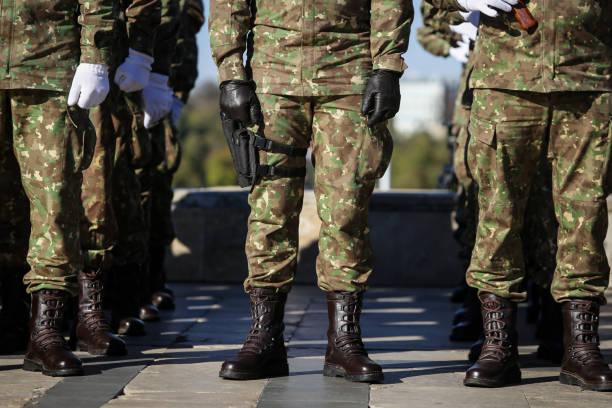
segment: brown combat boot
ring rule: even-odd
[[[30,339],[24,360],[23,369],[29,371],[42,371],[43,375],[54,376],[60,376],[83,375],[82,361],[71,352],[61,332],[61,328],[64,317],[64,305],[67,299],[67,293],[60,290],[43,289],[32,293],[32,307],[30,323]]]
[[[564,355],[561,367],[560,382],[564,384],[578,385],[585,389],[596,391],[612,391],[612,373],[599,348],[599,337],[598,333],[599,317],[599,302],[587,299],[580,300],[576,299],[562,304],[562,311],[564,327]]]
[[[284,314],[284,308],[287,297],[287,293],[278,293],[272,288],[254,288],[250,294],[251,313],[253,321],[247,338],[236,358],[226,361],[222,364],[219,376],[226,379],[245,380],[283,376],[288,376],[288,364],[283,334],[284,328],[283,320]]]
[[[175,301],[173,293],[166,285],[166,276],[164,263],[165,261],[166,246],[152,245],[149,250],[150,261],[149,263],[150,277],[152,296],[151,301],[154,306],[161,310],[175,310]]]
[[[114,267],[111,271],[111,278],[113,282],[111,325],[114,331],[120,335],[133,336],[142,336],[146,334],[144,322],[138,318],[140,306],[140,300],[139,293],[140,287],[139,272],[136,264],[128,264],[127,265]]]
[[[517,305],[513,302],[490,293],[479,293],[481,304],[485,338],[481,353],[476,363],[469,368],[464,379],[464,385],[468,386],[489,387],[499,387],[510,384],[520,383],[521,377],[518,355],[518,336],[516,330],[516,315]]]
[[[152,304],[152,299],[149,263],[145,262],[144,264],[138,266],[140,277],[140,301],[139,318],[146,322],[153,322],[160,321],[161,317],[159,309]]]
[[[77,322],[71,340],[73,347],[94,355],[107,355],[111,356],[124,355],[127,353],[126,345],[125,341],[113,334],[110,326],[107,322],[103,310],[102,301],[104,289],[102,281],[102,272],[98,270],[89,272],[79,272],[78,279],[80,289]]]
[[[328,338],[328,344],[326,352],[323,375],[333,377],[343,377],[350,381],[375,383],[382,382],[384,378],[382,367],[369,358],[362,341],[360,325],[360,316],[362,304],[363,292],[335,292],[331,291],[326,294],[327,298],[329,327],[327,334]]]

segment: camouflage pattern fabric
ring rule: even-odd
[[[112,66],[116,67],[123,62],[128,55],[128,47],[135,50],[152,56],[154,47],[155,31],[159,25],[161,20],[161,0],[120,0],[115,33],[115,39],[113,49],[113,62]]]
[[[113,40],[115,19],[113,12],[114,0],[43,0],[39,1],[9,0],[0,3],[0,89],[34,89],[67,92],[71,84],[76,67],[79,62],[95,63],[110,65]]]
[[[366,125],[366,120],[360,113],[362,95],[318,97],[310,98],[259,94],[265,123],[254,127],[253,131],[274,141],[306,148],[312,143],[315,165],[315,193],[319,217],[322,222],[319,240],[319,254],[316,264],[319,287],[326,291],[362,291],[366,289],[366,281],[372,270],[372,255],[367,224],[369,200],[377,178],[383,175],[390,161],[392,149],[392,139],[384,122],[371,128]],[[246,249],[250,273],[244,285],[247,292],[256,287],[273,287],[285,292],[290,290],[297,266],[299,215],[302,207],[304,184],[304,178],[265,178],[258,183],[249,197],[250,211]],[[288,157],[282,154],[260,152],[261,164],[301,167],[305,165],[305,157]]]
[[[608,285],[610,271],[603,246],[608,223],[606,199],[608,192],[605,184],[610,162],[610,93],[587,92],[540,93],[478,89],[474,93],[474,100],[469,128],[471,136],[469,149],[475,168],[473,173],[479,185],[479,203],[480,217],[475,246],[467,277],[470,286],[516,301],[525,300],[525,291],[520,287],[525,271],[521,233],[528,196],[541,158],[546,155],[551,164],[552,194],[558,226],[556,267],[551,287],[552,296],[559,302],[575,298],[596,298],[605,303],[603,292]]]
[[[132,133],[131,128],[119,135],[116,140],[116,148],[115,161],[112,176],[112,199],[114,212],[117,220],[118,229],[117,240],[112,252],[113,260],[116,265],[124,265],[128,263],[143,264],[147,258],[147,241],[148,237],[145,216],[140,200],[141,185],[132,162]],[[123,124],[131,125],[131,121],[127,121]]]
[[[156,29],[153,55],[155,60],[152,66],[153,72],[165,75],[169,75],[172,59],[178,38],[179,33],[180,17],[181,10],[179,0],[161,0],[162,6],[162,13],[160,25]]]
[[[444,57],[448,57],[450,48],[457,46],[457,42],[461,41],[462,37],[458,34],[451,31],[449,25],[452,24],[458,24],[464,22],[463,17],[457,12],[449,12],[435,8],[428,0],[422,0],[420,8],[423,24],[417,31],[417,40],[426,51],[434,55]]]
[[[527,3],[527,7],[538,22],[537,28],[531,32],[524,31],[511,13],[502,12],[495,19],[481,14],[478,39],[474,50],[477,56],[470,82],[471,88],[490,88],[516,90],[532,92],[579,91],[612,91],[612,2],[599,0],[532,0]],[[450,11],[462,9],[456,0],[429,0],[436,7]]]
[[[406,67],[401,55],[406,51],[414,12],[411,1],[397,0],[352,0],[338,1],[316,0],[312,1],[280,0],[238,1],[211,0],[209,27],[213,57],[219,69],[219,81],[254,79],[259,93],[300,96],[346,95],[363,93],[371,71],[381,69],[402,72]],[[247,67],[243,67],[243,55],[249,43]]]
[[[169,84],[175,94],[183,103],[187,103],[190,92],[193,88],[198,75],[197,65],[198,55],[198,50],[196,40],[196,36],[204,23],[204,8],[201,0],[181,0],[180,26],[178,38],[170,69],[170,79]]]
[[[2,133],[0,137],[2,157],[1,179],[10,180],[16,188],[19,179],[23,190],[17,188],[3,196],[13,203],[25,204],[22,195],[25,190],[29,206],[29,219],[31,223],[27,260],[31,270],[23,278],[29,293],[43,289],[58,289],[67,291],[74,295],[78,292],[76,273],[84,266],[80,246],[79,228],[81,171],[90,164],[91,152],[87,151],[95,140],[95,132],[86,112],[77,107],[66,107],[66,96],[57,92],[24,90],[20,91],[5,91],[0,94],[1,106]],[[14,209],[19,225],[26,225],[28,219],[21,210]],[[20,226],[16,240],[23,240],[24,230]],[[23,242],[16,241],[17,248],[23,253]]]

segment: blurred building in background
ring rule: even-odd
[[[418,132],[426,132],[434,139],[438,140],[445,139],[447,132],[447,125],[452,119],[452,108],[457,90],[457,84],[448,82],[441,79],[427,78],[409,78],[401,80],[400,87],[402,99],[400,109],[393,121],[394,136],[398,139],[404,139]]]

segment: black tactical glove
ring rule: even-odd
[[[226,116],[235,121],[240,121],[243,126],[248,127],[260,122],[262,119],[261,107],[258,99],[255,93],[252,81],[232,80],[223,82],[220,86],[221,93],[220,96],[220,108],[222,115]]]
[[[401,96],[400,93],[399,80],[401,76],[400,72],[385,70],[374,70],[367,84],[361,110],[362,115],[368,117],[367,125],[371,126],[394,117],[399,109]]]

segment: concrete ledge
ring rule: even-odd
[[[448,191],[398,191],[375,193],[372,199],[369,222],[375,257],[375,269],[370,281],[373,285],[414,286],[453,286],[461,279],[462,270],[456,256],[459,249],[452,236],[451,225],[451,215],[454,195]],[[247,275],[247,267],[244,246],[248,216],[250,209],[247,203],[248,191],[235,188],[215,188],[183,189],[175,189],[173,214],[177,238],[173,243],[167,262],[169,279],[175,281],[242,282]],[[314,194],[311,189],[305,193],[304,204],[300,222],[300,253],[296,283],[316,283],[315,263],[320,222],[316,213]]]

